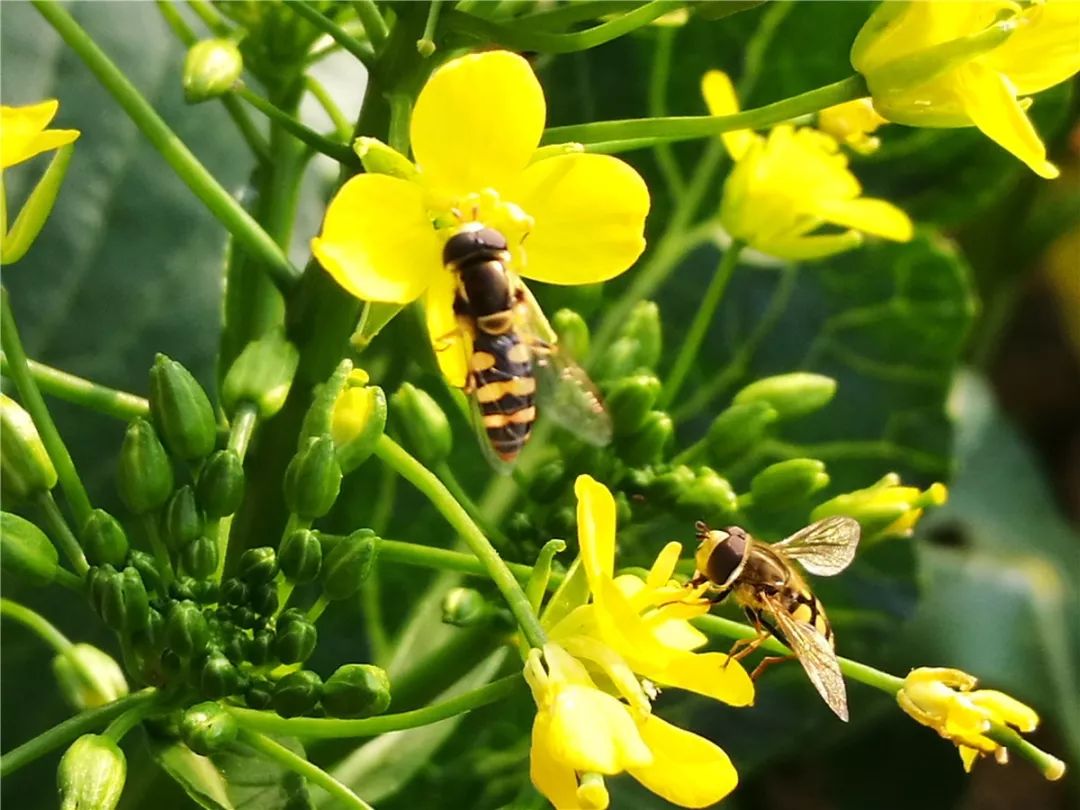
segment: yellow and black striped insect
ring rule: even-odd
[[[445,242],[443,253],[444,264],[455,274],[457,281],[454,309],[468,355],[467,393],[471,393],[478,412],[478,420],[497,465],[511,465],[529,439],[537,414],[538,376],[544,377],[539,394],[546,394],[541,407],[589,443],[604,445],[611,440],[611,426],[599,397],[584,371],[558,350],[555,335],[528,289],[510,269],[510,253],[505,237],[498,231],[475,222],[467,224]]]
[[[696,554],[695,584],[711,583],[715,588],[714,601],[720,601],[731,594],[758,631],[757,638],[737,641],[730,652],[734,659],[744,658],[772,634],[790,648],[823,699],[841,720],[848,721],[846,691],[835,653],[835,641],[831,625],[822,606],[792,562],[797,560],[809,573],[825,576],[834,575],[844,570],[853,560],[860,535],[859,522],[847,517],[830,517],[808,526],[784,540],[771,544],[758,541],[738,526],[713,531],[701,521],[696,525],[699,544]],[[751,675],[755,679],[771,664],[791,659],[787,657],[765,657]]]

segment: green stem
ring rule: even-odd
[[[30,371],[29,364],[17,327],[6,288],[0,288],[0,342],[8,361],[8,372],[18,392],[22,405],[31,417],[50,459],[55,467],[60,485],[79,527],[83,525],[92,510],[91,502],[68,451],[59,433]]]
[[[430,0],[422,38],[417,43],[417,48],[420,54],[425,58],[430,56],[436,51],[436,44],[434,40],[439,18],[442,2],[442,0]]]
[[[230,424],[230,431],[226,447],[235,452],[243,462],[252,436],[258,423],[259,415],[257,407],[253,403],[244,401],[239,404]],[[218,565],[214,576],[216,581],[220,581],[223,575],[231,536],[232,514],[221,519],[216,527],[216,538],[218,550]]]
[[[563,30],[577,23],[601,18],[614,13],[632,11],[640,6],[639,0],[579,0],[578,2],[561,4],[518,18],[517,23],[522,26],[526,26],[533,30]]]
[[[511,694],[521,683],[521,674],[513,674],[461,695],[421,709],[356,720],[295,717],[286,719],[270,713],[229,706],[228,711],[234,715],[243,727],[271,734],[325,739],[375,736],[395,731],[425,726],[495,702]]]
[[[64,634],[41,615],[29,608],[6,598],[0,598],[0,614],[18,622],[22,624],[32,631],[59,654],[66,655],[74,645]],[[78,667],[78,658],[72,658],[72,663]]]
[[[353,0],[352,6],[363,27],[367,37],[374,49],[378,50],[388,36],[388,27],[374,0]]]
[[[174,582],[175,576],[168,550],[161,536],[158,525],[159,521],[158,510],[138,516],[140,520],[161,574],[165,587]]]
[[[550,33],[537,30],[530,26],[517,23],[498,23],[481,17],[455,10],[445,13],[444,19],[448,29],[483,42],[497,44],[515,51],[535,51],[547,53],[568,53],[596,47],[646,25],[664,14],[682,7],[686,3],[675,0],[653,0],[615,19],[581,31],[566,33]]]
[[[246,729],[241,729],[240,741],[284,767],[304,777],[312,783],[320,786],[335,799],[335,806],[345,808],[349,807],[364,810],[373,810],[371,806],[358,797],[347,787],[339,782],[326,772],[306,759],[262,734]]]
[[[674,402],[696,359],[717,309],[737,265],[739,256],[744,244],[736,239],[724,254],[712,278],[676,357],[670,373],[667,377],[659,403],[660,409],[665,409]]]
[[[409,155],[410,139],[409,131],[412,109],[413,98],[408,93],[393,93],[388,96],[388,101],[390,109],[390,115],[388,137],[388,145],[403,155]]]
[[[146,705],[142,705],[129,709],[111,722],[104,731],[102,735],[109,738],[115,743],[119,744],[127,733],[140,723],[147,714],[154,707]]]
[[[301,277],[301,271],[291,264],[285,253],[248,213],[218,182],[160,117],[149,103],[76,21],[63,5],[45,0],[32,0],[36,9],[82,60],[184,182],[219,220],[230,233],[254,255],[259,257],[269,275],[280,288],[288,289]]]
[[[45,491],[37,499],[37,503],[52,539],[69,560],[77,575],[82,578],[90,568],[82,549],[64,517],[51,492]]]
[[[348,143],[352,138],[352,126],[323,84],[310,75],[305,75],[304,81],[306,89],[310,92],[330,118],[333,125],[337,139],[343,143]]]
[[[157,693],[157,689],[149,688],[126,696],[113,702],[81,713],[64,721],[0,757],[0,777],[5,777],[38,758],[72,741],[83,734],[101,727],[119,715],[133,708],[153,701]]]
[[[493,546],[435,474],[422,465],[388,436],[383,435],[376,445],[375,454],[423,493],[467,544],[474,555],[478,558],[501,593],[520,628],[531,645],[537,647],[543,646],[545,635],[522,587]]]
[[[233,95],[241,99],[262,113],[298,139],[316,151],[326,155],[344,165],[359,169],[361,165],[358,157],[349,147],[326,138],[303,124],[296,119],[267,100],[243,86],[238,86],[231,91]]]
[[[230,26],[220,15],[212,5],[204,0],[188,0],[188,5],[192,10],[215,36],[227,36],[230,32]]]
[[[329,605],[330,601],[325,594],[321,594],[308,610],[306,616],[307,621],[311,623],[316,623]]]
[[[462,506],[469,515],[485,532],[501,546],[506,547],[509,543],[508,539],[495,527],[488,525],[479,508],[460,483],[445,460],[437,465],[434,471],[454,497]]]
[[[149,416],[149,402],[145,399],[129,393],[109,388],[38,362],[27,360],[29,373],[41,392],[110,416],[126,420]],[[6,353],[0,353],[0,370],[10,376],[12,372],[12,367]]]
[[[1064,776],[1066,769],[1065,763],[1058,758],[1036,747],[1013,729],[995,722],[986,734],[986,736],[1033,764],[1047,780],[1056,781]]]
[[[679,28],[672,27],[661,29],[657,34],[649,85],[649,114],[653,117],[661,117],[667,115],[667,89],[670,82],[670,76],[674,43]],[[684,179],[670,144],[657,144],[654,149],[654,154],[672,197],[677,199],[683,191]]]
[[[300,16],[312,23],[315,27],[327,34],[346,50],[353,55],[370,70],[375,62],[375,55],[371,46],[353,37],[333,21],[314,8],[307,0],[288,0],[289,7]]]
[[[601,142],[627,142],[627,148],[638,148],[663,143],[716,136],[726,132],[743,129],[761,129],[844,102],[868,96],[869,92],[862,76],[857,74],[843,80],[764,106],[725,116],[685,116],[607,121],[550,128],[545,131],[542,144],[577,142],[585,145]]]

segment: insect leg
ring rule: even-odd
[[[751,673],[751,679],[756,681],[761,674],[768,668],[776,664],[797,660],[796,655],[788,655],[784,656],[769,656],[762,659],[757,666]]]
[[[727,661],[736,660],[741,660],[753,652],[768,638],[773,634],[763,626],[761,618],[757,612],[747,607],[745,611],[748,618],[754,625],[758,635],[751,639],[739,639],[734,643],[729,651]]]

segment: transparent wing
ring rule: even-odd
[[[834,575],[845,569],[854,558],[860,535],[859,522],[847,517],[835,516],[824,519],[804,528],[782,541],[772,544],[771,548],[779,551],[786,557],[797,561],[811,574],[826,576]]]
[[[848,722],[848,715],[845,685],[834,650],[829,640],[810,624],[795,620],[773,596],[760,593],[759,598],[776,623],[777,627],[821,697],[841,720]]]
[[[587,443],[597,446],[608,445],[612,438],[612,426],[598,390],[584,370],[556,344],[557,337],[532,294],[518,278],[519,292],[515,310],[516,324],[520,335],[531,351],[538,383],[538,399],[541,418],[549,417]]]

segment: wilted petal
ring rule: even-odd
[[[627,768],[631,775],[650,790],[673,804],[690,808],[703,808],[720,801],[734,789],[738,781],[737,773],[724,751],[709,740],[665,722],[654,715],[649,715],[640,726],[641,734],[653,755],[652,765]]]

